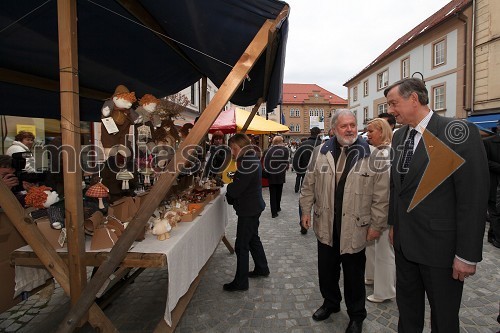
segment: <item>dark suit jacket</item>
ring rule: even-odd
[[[273,146],[268,149],[264,157],[264,167],[268,174],[268,178],[269,184],[284,184],[286,180],[286,172],[288,168],[289,164],[289,151],[287,147],[278,145],[277,146]]]
[[[493,136],[485,139],[484,138],[483,142],[485,146],[488,162],[490,174],[490,194],[489,201],[495,201],[496,199],[497,185],[498,187],[500,176],[500,135],[498,134]]]
[[[398,167],[408,129],[405,125],[395,133],[392,143],[391,192],[390,199],[389,224],[394,226],[394,248],[401,250],[407,259],[422,264],[435,267],[451,267],[454,259],[455,255],[472,262],[482,261],[482,250],[489,183],[487,159],[478,131],[474,125],[433,114],[426,129],[466,161],[450,176],[439,185],[412,210],[407,212],[410,203],[429,161],[427,150],[433,157],[440,152],[431,147],[427,147],[422,136],[415,151],[403,183],[401,183]],[[465,141],[459,143],[448,140],[449,134],[457,134],[452,131],[453,125],[460,126],[466,136]]]
[[[237,160],[237,170],[233,178],[233,182],[228,185],[226,196],[229,204],[232,204],[238,216],[254,216],[260,214],[265,208],[265,203],[262,196],[262,188],[261,181],[262,169],[260,160],[256,155],[254,151],[249,151]]]

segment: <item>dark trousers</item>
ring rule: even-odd
[[[298,173],[296,174],[295,189],[295,193],[298,193],[300,190],[303,180],[305,176],[305,173]]]
[[[496,202],[493,200],[489,200],[488,203],[488,211],[490,223],[490,226],[488,232],[488,236],[492,236],[493,237],[498,241],[500,241],[500,214],[496,206]]]
[[[399,249],[395,249],[396,273],[396,298],[399,311],[399,315],[398,332],[402,333],[415,332],[422,332],[424,326],[425,304],[425,294],[427,294],[431,310],[431,329],[433,333],[449,332],[452,333],[459,333],[459,311],[464,283],[452,278],[452,267],[446,268],[432,267],[409,261]]]
[[[354,254],[346,254],[340,255],[340,247],[338,239],[335,239],[333,248],[318,241],[318,271],[320,291],[324,300],[323,306],[332,307],[339,307],[342,299],[339,283],[340,278],[341,264],[343,269],[344,281],[344,295],[348,313],[350,320],[361,321],[365,319],[367,315],[365,304],[366,292],[364,283],[365,261],[365,250]]]
[[[239,287],[248,287],[249,259],[249,253],[251,254],[254,261],[256,271],[261,272],[268,272],[269,270],[265,252],[258,233],[260,213],[258,215],[247,217],[238,217],[236,239],[235,246],[235,250],[237,258],[237,265],[236,274],[234,280]]]
[[[280,204],[282,195],[283,185],[284,184],[270,184],[269,186],[270,198],[270,202],[271,212],[273,215],[277,214],[279,210],[281,210]]]

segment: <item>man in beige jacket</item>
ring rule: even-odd
[[[386,226],[389,197],[389,170],[386,163],[380,163],[375,156],[371,155],[370,148],[364,139],[358,136],[356,118],[350,110],[339,110],[333,115],[331,123],[335,136],[322,145],[315,148],[301,191],[300,204],[303,213],[301,221],[304,228],[309,229],[312,221],[318,244],[318,270],[320,290],[324,300],[323,304],[313,315],[313,319],[317,321],[327,319],[332,313],[340,311],[341,294],[339,284],[341,265],[344,272],[344,295],[350,322],[345,332],[362,332],[362,325],[367,313],[365,307],[366,292],[364,287],[365,247],[367,241],[378,238],[381,232]],[[315,215],[311,222],[311,212]]]

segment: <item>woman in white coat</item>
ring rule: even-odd
[[[35,168],[34,159],[31,150],[32,149],[35,137],[34,137],[33,133],[26,131],[20,131],[15,137],[15,141],[13,141],[12,145],[7,149],[6,154],[12,157],[16,158],[16,156],[12,156],[17,153],[28,153],[29,157],[25,158],[25,165],[24,170],[28,173],[34,173],[36,169]]]
[[[393,246],[389,243],[389,229],[387,228],[378,239],[368,243],[366,251],[365,284],[374,285],[374,291],[372,295],[367,296],[368,301],[378,303],[396,297],[395,280],[396,276],[395,267],[395,258]],[[380,156],[377,160],[387,160],[388,172],[390,165],[390,145],[392,138],[392,131],[390,126],[386,120],[381,118],[375,118],[368,123],[367,128],[367,134],[369,143],[378,149],[374,153]]]

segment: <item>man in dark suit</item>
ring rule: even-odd
[[[485,146],[488,162],[490,174],[490,192],[488,200],[488,209],[490,224],[488,232],[488,240],[494,247],[500,248],[500,211],[496,208],[497,204],[496,200],[497,196],[497,189],[500,177],[500,120],[497,124],[497,131],[494,136],[484,139],[483,142]]]
[[[441,117],[428,108],[428,93],[423,80],[412,78],[396,82],[384,91],[389,107],[389,111],[403,127],[394,134],[392,145],[391,189],[389,214],[390,238],[395,248],[397,282],[396,297],[400,315],[397,332],[421,332],[424,326],[425,298],[426,293],[431,307],[431,332],[459,332],[459,314],[464,279],[475,273],[476,263],[482,260],[482,249],[489,182],[486,154],[477,129],[471,124],[462,121]]]
[[[264,167],[268,175],[270,198],[270,205],[272,216],[272,218],[276,218],[281,210],[281,201],[283,185],[286,181],[286,172],[289,166],[289,149],[284,145],[282,136],[275,136],[272,141],[272,146],[267,151],[264,157]]]

